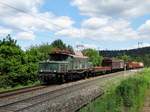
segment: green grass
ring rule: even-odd
[[[10,87],[0,88],[0,92],[5,92],[15,90],[24,88],[29,87],[35,86],[40,84],[40,81],[37,81],[37,82],[26,84],[28,85],[18,85],[14,87]]]
[[[146,69],[136,75],[133,76],[135,77],[130,77],[124,80],[117,84],[111,86],[105,89],[107,90],[103,96],[98,98],[94,101],[90,103],[85,107],[80,110],[80,112],[138,112],[142,106],[144,101],[146,91],[148,90],[150,83],[150,69]]]

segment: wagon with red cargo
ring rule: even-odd
[[[141,62],[129,61],[131,62],[127,62],[126,65],[127,69],[132,69],[143,68],[144,66],[145,65]]]
[[[125,63],[123,60],[119,60],[112,58],[104,58],[102,62],[102,66],[105,67],[111,67],[111,71],[119,71],[124,69]]]

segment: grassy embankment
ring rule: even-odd
[[[147,92],[150,85],[150,69],[147,68],[133,77],[130,77],[122,81],[121,82],[119,85],[112,85],[108,88],[105,89],[107,90],[103,96],[98,98],[94,101],[89,104],[85,107],[80,110],[80,112],[139,112],[143,104],[146,93]]]

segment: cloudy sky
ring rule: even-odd
[[[4,0],[0,0],[0,40],[8,34],[10,34],[13,38],[18,40],[18,44],[24,49],[27,49],[29,46],[39,44],[45,43],[49,43],[57,39],[61,39],[68,44],[75,46],[82,43],[86,47],[90,47],[98,49],[123,49],[136,48],[139,41],[143,43],[139,46],[150,46],[150,0]]]

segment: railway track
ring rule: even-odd
[[[67,84],[70,86],[64,86],[61,88],[50,91],[37,95],[23,99],[19,99],[13,102],[10,102],[0,105],[0,112],[22,112],[24,111],[29,112],[26,110],[29,110],[39,105],[41,105],[45,103],[46,102],[50,101],[54,101],[56,99],[60,98],[65,95],[72,93],[70,92],[75,92],[84,88],[86,88],[92,85],[95,85],[96,84],[101,80],[116,76],[120,75],[120,73],[113,73],[113,74],[101,76],[95,78],[87,79],[86,81],[82,81],[76,82],[73,84],[71,85]],[[19,94],[23,93],[23,91],[26,92],[37,91],[35,90],[40,89],[40,87],[38,88],[26,90],[21,90],[20,93],[16,93]],[[11,97],[9,96],[14,95],[12,96],[16,95],[13,93],[5,96],[4,95],[1,97],[5,98],[7,96]],[[101,91],[101,95],[103,93],[102,89]],[[129,70],[128,72],[130,73]],[[62,86],[61,84],[60,86]]]
[[[7,91],[5,92],[0,92],[0,99],[3,98],[11,96],[16,95],[23,93],[32,91],[40,89],[46,88],[46,86],[36,85],[37,86],[28,87],[14,90]]]
[[[73,86],[65,88],[66,89],[68,90],[64,90],[64,88],[57,90],[46,93],[36,96],[34,96],[34,97],[19,101],[8,104],[1,106],[0,105],[0,109],[1,107],[6,109],[8,109],[6,108],[13,109],[14,112],[20,112],[28,109],[32,107],[47,101],[52,100],[65,94],[67,94],[74,91],[84,88],[86,88],[86,87],[91,85],[91,83],[85,83],[79,86],[71,87]],[[22,105],[22,104],[26,104],[27,105]]]

